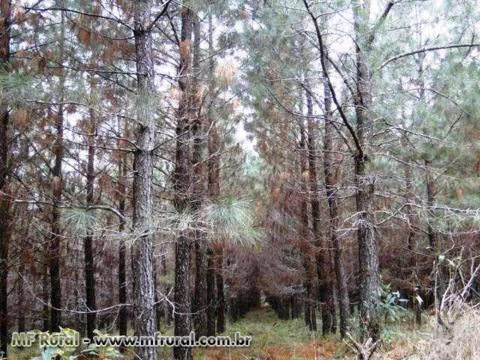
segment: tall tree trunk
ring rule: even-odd
[[[125,227],[125,218],[124,220],[126,205],[126,186],[125,182],[127,173],[127,162],[126,155],[124,152],[121,157],[118,167],[119,178],[118,182],[119,186],[118,193],[119,191],[119,201],[118,210],[122,216],[119,223],[119,233],[121,238],[119,244],[118,254],[119,258],[118,269],[118,289],[119,287],[118,299],[120,304],[126,304],[127,300],[126,266],[126,246],[125,241],[123,238],[123,234]],[[119,335],[127,335],[128,323],[128,315],[126,306],[122,305],[119,307],[118,322]]]
[[[8,191],[7,187],[8,183],[9,166],[8,162],[9,144],[8,134],[9,122],[9,110],[7,104],[2,103],[0,106],[0,350],[6,358],[7,354],[8,336],[8,309],[7,305],[8,289],[8,253],[10,233],[9,232],[10,202],[7,197]],[[10,0],[0,0],[0,7],[1,15],[3,20],[0,24],[0,64],[1,70],[8,71],[10,58],[10,38],[11,16]]]
[[[303,263],[305,272],[305,281],[304,285],[305,289],[305,305],[304,309],[305,313],[305,321],[308,326],[310,331],[317,331],[316,313],[315,308],[316,308],[315,289],[315,283],[314,278],[317,273],[314,253],[310,238],[309,226],[308,203],[308,188],[307,181],[303,178],[303,174],[307,173],[307,164],[308,158],[305,129],[303,122],[303,119],[300,119],[300,131],[299,154],[299,159],[301,180],[301,198],[302,196],[300,212],[301,228],[300,235],[301,239],[304,243]]]
[[[21,260],[18,267],[17,290],[17,309],[19,309],[17,325],[17,331],[20,333],[25,332],[26,325],[25,318],[25,311],[22,310],[25,308],[25,291],[24,287],[25,277],[25,262]],[[25,228],[28,229],[28,226]]]
[[[56,119],[56,138],[54,146],[54,151],[55,161],[52,176],[52,189],[53,205],[51,219],[51,232],[49,261],[50,283],[50,300],[51,308],[50,329],[52,333],[60,330],[61,320],[61,288],[60,259],[61,251],[60,246],[61,242],[60,213],[60,206],[62,199],[63,185],[62,166],[64,151],[64,104],[63,106],[65,87],[65,77],[62,73],[60,76],[60,96]],[[64,57],[65,35],[65,15],[62,10],[61,15],[60,54],[59,55],[60,62],[63,67]]]
[[[379,271],[378,248],[373,207],[374,201],[375,178],[374,174],[369,174],[367,169],[369,162],[367,154],[367,136],[366,132],[371,126],[370,114],[372,101],[371,86],[371,72],[368,66],[367,59],[374,38],[366,39],[369,9],[367,5],[354,6],[354,22],[356,42],[356,92],[354,98],[354,102],[356,118],[356,135],[360,146],[354,157],[356,193],[357,225],[360,286],[360,315],[362,327],[362,337],[369,337],[376,341],[380,338],[379,299],[380,292]]]
[[[330,243],[333,248],[333,256],[338,298],[338,306],[340,322],[340,334],[343,339],[349,328],[349,299],[346,274],[345,275],[343,249],[340,243],[337,232],[339,223],[338,214],[337,180],[335,174],[333,139],[334,135],[334,124],[331,111],[331,95],[325,80],[324,82],[324,104],[325,108],[324,149],[324,171],[326,192],[330,218],[329,223],[328,231],[330,239]]]
[[[194,15],[189,8],[181,6],[182,25],[180,49],[180,62],[179,85],[183,93],[180,101],[177,118],[176,137],[177,135],[174,181],[175,197],[174,202],[176,209],[179,214],[189,210],[191,171],[189,130],[190,132],[191,76],[192,19]],[[191,235],[188,230],[183,230],[179,235],[176,242],[175,255],[175,287],[174,302],[175,306],[174,331],[174,336],[188,336],[192,330],[190,275],[191,268],[190,261],[190,253],[192,248]],[[192,348],[179,346],[173,349],[174,360],[192,360]]]
[[[226,307],[224,290],[223,267],[223,250],[220,244],[218,249],[210,251],[209,260],[210,265],[208,270],[210,273],[208,276],[210,280],[208,287],[210,288],[210,297],[208,301],[210,305],[214,309],[211,309],[209,322],[215,324],[215,316],[216,318],[216,329],[219,334],[225,331],[225,315]],[[220,193],[220,139],[215,121],[210,115],[210,132],[208,142],[208,151],[209,155],[208,166],[208,186],[210,199],[215,202],[218,198]],[[216,286],[216,294],[213,292]]]
[[[155,92],[154,77],[154,66],[151,29],[146,27],[151,23],[151,9],[154,3],[149,0],[139,1],[135,4],[134,23],[135,57],[137,76],[137,94],[139,102],[137,116],[136,144],[137,148],[134,155],[133,204],[133,225],[135,237],[132,246],[133,295],[134,327],[136,336],[154,336],[156,331],[155,312],[155,292],[153,275],[152,194],[153,169],[156,127],[152,109],[150,107]],[[136,353],[139,358],[149,360],[157,360],[157,349],[153,347],[136,347]]]
[[[214,254],[210,247],[207,251],[207,275],[206,279],[207,285],[207,336],[215,336],[216,332],[216,297],[215,290],[216,292],[215,281],[215,271]]]
[[[307,86],[306,94],[307,106],[307,137],[308,159],[309,186],[314,243],[317,248],[316,257],[318,280],[318,284],[319,300],[321,304],[322,328],[322,333],[325,335],[331,332],[334,326],[335,319],[334,314],[333,289],[330,277],[331,261],[329,246],[323,240],[323,236],[321,232],[320,206],[317,181],[317,168],[316,134],[315,121],[313,118],[313,101],[311,93]]]
[[[193,120],[192,125],[193,147],[192,163],[193,169],[193,179],[192,210],[196,212],[200,211],[206,192],[205,184],[206,182],[205,149],[206,145],[205,141],[206,137],[203,121],[203,115],[201,115],[201,105],[202,99],[198,98],[198,92],[200,77],[200,19],[195,15],[194,26],[193,66],[192,101],[192,114]],[[196,337],[207,335],[207,274],[208,268],[207,247],[205,235],[201,228],[195,232],[195,249],[196,271],[193,309],[194,317],[194,325]]]
[[[224,287],[223,264],[223,248],[219,248],[216,255],[217,262],[216,260],[217,266],[216,278],[217,298],[217,322],[216,324],[218,333],[223,333],[226,329],[226,319],[225,315],[226,309],[226,305]]]
[[[43,303],[42,308],[42,331],[46,332],[50,330],[50,321],[48,301],[49,299],[49,283],[48,268],[49,264],[46,260],[42,265],[41,270],[42,268],[42,299]],[[49,248],[46,253],[47,257],[46,258],[48,261],[49,252]]]
[[[433,225],[434,217],[434,211],[436,191],[435,181],[432,170],[432,162],[429,158],[424,160],[425,170],[425,177],[427,197],[427,229],[426,229],[431,252],[434,257],[434,262],[436,266],[434,272],[434,278],[432,282],[432,287],[434,291],[435,302],[437,310],[437,318],[440,324],[442,323],[440,311],[441,300],[444,294],[446,284],[445,283],[444,267],[439,257],[441,250],[438,239],[438,235]]]
[[[409,264],[411,268],[411,272],[414,277],[417,275],[417,258],[416,254],[417,250],[414,227],[415,223],[415,219],[412,210],[412,205],[410,205],[414,200],[413,194],[412,175],[412,168],[410,164],[410,159],[406,156],[404,165],[405,187],[405,199],[407,203],[405,207],[405,212],[408,222],[407,246],[410,253],[410,258]],[[416,299],[413,299],[414,303],[415,315],[415,320],[418,325],[420,325],[422,320],[421,317],[421,304]],[[415,287],[413,290],[415,295],[417,293],[418,289]]]
[[[93,248],[93,236],[92,229],[88,228],[86,237],[84,238],[85,274],[85,281],[86,305],[89,312],[87,314],[87,337],[93,340],[94,332],[96,325],[96,306],[95,283],[95,272]],[[90,109],[90,124],[88,138],[88,149],[87,176],[86,188],[87,194],[86,201],[88,206],[92,206],[94,199],[94,192],[95,170],[94,166],[95,158],[95,147],[96,125],[96,121],[93,109]]]
[[[207,298],[208,308],[207,313],[208,331],[210,335],[215,335],[216,331],[221,332],[225,331],[225,301],[223,275],[223,250],[208,248],[208,255],[207,284]],[[220,138],[218,133],[216,120],[212,111],[212,99],[208,111],[209,128],[208,139],[208,190],[210,201],[217,201],[220,194]],[[215,89],[214,74],[214,66],[213,27],[213,20],[210,12],[208,17],[209,23],[208,38],[209,48],[209,88],[210,96],[213,97]]]

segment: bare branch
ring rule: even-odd
[[[452,45],[445,45],[441,46],[427,47],[399,54],[384,61],[379,68],[379,70],[384,68],[387,65],[392,62],[403,58],[406,57],[418,54],[423,53],[434,51],[450,49],[470,47],[480,47],[480,44],[456,44]]]
[[[340,115],[344,123],[352,137],[354,141],[357,152],[359,157],[363,158],[363,150],[360,143],[356,133],[354,129],[348,120],[337,98],[336,93],[328,73],[325,58],[326,60],[326,56],[323,41],[317,17],[313,14],[311,9],[306,0],[302,0],[305,6],[307,11],[311,18],[315,27],[318,42],[319,46],[320,56],[322,71],[327,81],[328,86],[333,100]]]

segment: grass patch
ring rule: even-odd
[[[334,337],[323,338],[317,333],[309,332],[302,318],[291,320],[279,320],[273,311],[268,308],[253,309],[243,318],[237,322],[230,325],[224,335],[233,336],[236,331],[245,336],[252,336],[252,345],[247,348],[220,348],[198,349],[194,350],[194,358],[200,360],[251,360],[255,359],[264,360],[282,360],[323,359],[345,358],[345,347]]]

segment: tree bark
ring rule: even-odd
[[[215,292],[216,290],[215,283],[214,254],[210,247],[207,251],[207,288],[207,336],[215,336],[216,332],[216,318],[215,314],[216,306],[216,296]]]
[[[303,123],[303,119],[300,119],[300,137],[299,148],[300,180],[301,194],[300,215],[301,225],[300,233],[301,241],[304,243],[303,264],[305,272],[305,281],[304,285],[305,289],[305,305],[304,309],[305,313],[305,321],[310,331],[317,331],[316,313],[315,308],[316,308],[315,289],[315,283],[314,278],[317,272],[314,253],[311,242],[309,230],[308,200],[308,187],[307,180],[303,177],[307,172],[307,163],[308,159],[306,134],[305,127]]]
[[[127,170],[127,163],[126,154],[122,154],[121,159],[118,166],[119,178],[118,182],[119,186],[118,193],[119,191],[119,202],[118,209],[122,217],[119,223],[119,230],[120,236],[122,236],[125,226],[125,220],[124,220],[126,205],[126,187],[125,182]],[[126,266],[126,247],[125,240],[121,238],[119,244],[118,254],[119,258],[118,270],[119,304],[126,304],[127,300]],[[119,335],[127,335],[128,323],[128,315],[126,306],[121,305],[119,309],[118,322]],[[123,351],[126,349],[120,349]]]
[[[93,248],[93,234],[92,229],[88,228],[86,237],[84,238],[85,274],[85,279],[86,305],[89,312],[87,314],[87,337],[93,340],[94,332],[96,325],[96,306],[95,283],[95,272]],[[88,206],[92,206],[94,203],[95,160],[95,147],[96,125],[96,121],[94,117],[94,110],[90,109],[90,125],[88,137],[88,153],[86,189],[87,193],[86,201]]]
[[[192,154],[193,175],[192,211],[196,212],[200,211],[202,205],[206,194],[206,171],[205,160],[206,136],[203,122],[203,118],[201,106],[201,100],[198,96],[198,90],[200,79],[200,19],[195,15],[193,27],[194,36],[193,53],[193,57],[192,98],[192,117],[193,155]],[[195,250],[196,272],[193,308],[195,333],[197,337],[207,335],[207,274],[208,268],[207,247],[205,233],[199,228],[195,233]]]
[[[310,202],[311,208],[314,243],[317,248],[316,253],[316,257],[318,284],[318,295],[321,306],[322,326],[322,333],[325,335],[331,333],[334,326],[333,325],[335,321],[334,312],[333,291],[330,277],[331,261],[329,246],[323,240],[323,236],[321,232],[320,206],[317,179],[317,161],[315,120],[313,118],[313,99],[307,84],[306,94],[307,106],[307,135],[308,163]]]
[[[324,171],[326,192],[330,218],[328,230],[330,238],[330,242],[333,249],[333,254],[336,283],[338,298],[338,304],[340,323],[340,334],[343,339],[349,329],[349,300],[347,280],[344,268],[344,260],[343,249],[337,235],[339,221],[338,216],[338,199],[337,194],[333,150],[334,124],[331,111],[331,95],[327,85],[324,83],[325,129],[324,136]]]
[[[64,107],[63,103],[64,99],[65,83],[65,79],[64,75],[60,75],[60,96],[56,119],[56,138],[54,146],[54,151],[55,161],[52,176],[52,189],[53,205],[51,217],[51,232],[49,262],[50,284],[50,302],[51,306],[50,317],[50,332],[56,332],[60,330],[61,320],[61,301],[62,297],[61,286],[60,263],[61,250],[60,247],[61,242],[60,213],[60,206],[62,199],[63,185],[62,166],[64,151]],[[60,62],[63,66],[64,59],[65,27],[65,15],[62,10],[61,15],[60,54],[59,55]]]
[[[151,9],[154,3],[149,0],[145,0],[135,3],[134,23],[135,57],[137,76],[137,95],[139,99],[137,117],[136,144],[137,148],[134,155],[133,204],[133,225],[135,237],[132,245],[133,295],[134,327],[136,336],[154,336],[156,331],[155,312],[155,292],[153,274],[153,262],[152,189],[154,152],[155,144],[155,120],[150,107],[155,92],[154,77],[154,66],[151,30],[147,28],[151,20]],[[157,360],[157,349],[153,347],[136,347],[136,353],[139,358],[147,360]]]
[[[367,59],[374,38],[366,39],[367,35],[366,31],[368,20],[369,9],[365,9],[360,5],[354,7],[354,21],[356,45],[356,92],[354,98],[354,103],[356,118],[356,134],[360,147],[354,155],[356,193],[357,225],[360,286],[360,315],[362,327],[362,337],[372,338],[374,342],[380,338],[380,325],[379,312],[380,290],[379,271],[378,248],[373,207],[375,184],[375,176],[368,173],[367,168],[369,161],[367,154],[367,131],[371,126],[370,114],[372,101],[371,84],[371,72],[368,66]]]
[[[182,26],[180,48],[180,61],[179,86],[183,93],[178,109],[176,134],[177,138],[176,149],[176,166],[174,174],[175,204],[176,209],[179,214],[190,210],[190,185],[191,180],[190,141],[189,137],[191,113],[190,109],[191,99],[191,58],[193,14],[189,8],[183,5],[181,10]],[[187,230],[182,230],[177,239],[175,253],[175,287],[174,302],[175,306],[174,331],[174,336],[188,336],[192,330],[191,307],[190,272],[190,253],[192,248],[191,233]],[[175,360],[192,360],[192,348],[179,346],[173,349],[173,355]]]
[[[217,333],[223,333],[226,329],[226,323],[225,314],[226,308],[224,288],[223,265],[223,250],[221,247],[217,252],[217,257],[216,255],[217,263],[216,283],[217,293],[217,324],[216,322],[217,328]]]
[[[8,192],[9,168],[8,160],[9,146],[8,127],[9,129],[9,112],[7,104],[0,104],[0,351],[5,357],[7,356],[8,336],[8,308],[7,304],[8,290],[8,273],[9,269],[8,258],[10,234],[9,232],[10,214],[10,202],[7,196]],[[0,25],[0,66],[2,70],[9,71],[10,51],[11,4],[9,0],[0,0],[0,9],[3,20]]]

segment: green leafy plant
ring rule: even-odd
[[[382,284],[381,288],[380,301],[379,305],[381,313],[386,321],[397,322],[401,320],[403,315],[407,313],[406,309],[398,304],[398,300],[400,299],[400,293],[397,291],[391,291],[391,284]]]
[[[123,358],[123,356],[115,347],[109,346],[99,346],[95,344],[90,344],[86,349],[82,351],[82,354],[85,355],[103,360],[110,360]],[[101,338],[106,338],[110,335],[103,333],[98,330],[94,330],[95,336]]]

